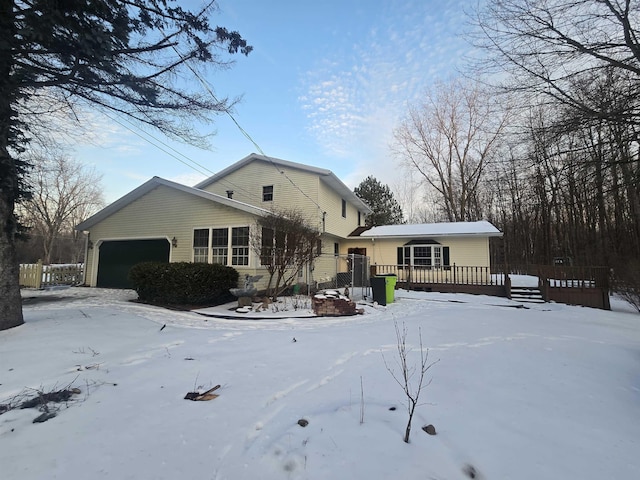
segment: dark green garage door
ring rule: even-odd
[[[137,263],[148,261],[169,262],[169,242],[165,239],[148,240],[106,241],[99,246],[99,259],[97,279],[97,286],[107,288],[132,288],[128,278],[130,268]]]

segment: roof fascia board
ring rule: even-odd
[[[76,226],[75,229],[81,231],[86,230],[97,224],[146,194],[158,186],[163,186],[206,199],[220,204],[256,215],[263,216],[271,213],[267,210],[234,200],[230,199],[226,197],[187,186],[158,177],[154,177],[101,210]]]
[[[458,237],[473,236],[496,237],[502,237],[504,233],[500,232],[478,232],[456,233],[440,233],[426,234],[422,233],[420,234],[382,235],[365,235],[365,231],[359,238],[392,239],[404,239],[420,237]]]
[[[277,167],[290,168],[318,175],[321,178],[332,188],[337,192],[349,199],[350,202],[360,208],[366,214],[372,213],[372,209],[358,197],[330,170],[268,156],[252,153],[242,159],[192,187],[200,190],[256,160],[272,164]]]

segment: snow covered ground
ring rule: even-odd
[[[0,478],[7,480],[87,478],[138,479],[468,479],[640,479],[640,316],[617,301],[612,312],[549,303],[518,308],[515,302],[494,297],[396,291],[396,302],[385,307],[364,304],[365,315],[337,318],[307,318],[274,311],[264,319],[220,319],[189,312],[177,312],[129,302],[136,296],[133,291],[69,288],[42,292],[24,291],[26,325],[0,333],[0,403],[9,404],[25,393],[76,387],[82,392],[59,406],[57,416],[43,423],[31,423],[40,412],[33,409],[14,409],[0,415]],[[413,350],[409,362],[419,361],[419,328],[431,361],[440,360],[427,373],[432,382],[422,393],[409,445],[402,441],[407,415],[402,391],[384,365],[395,366],[397,344],[393,322],[406,325]],[[220,383],[215,400],[199,402],[184,400],[186,392],[206,390]],[[433,423],[438,435],[430,436],[420,428]],[[309,422],[305,428],[297,424],[300,418]]]

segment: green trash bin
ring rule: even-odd
[[[386,303],[390,303],[394,302],[395,298],[395,289],[397,281],[397,277],[396,274],[385,274],[380,276],[385,277],[385,281]]]

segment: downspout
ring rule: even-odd
[[[84,265],[82,279],[82,284],[86,286],[87,284],[86,279],[87,271],[89,247],[89,242],[90,232],[87,231],[85,237],[85,244],[84,261]]]

